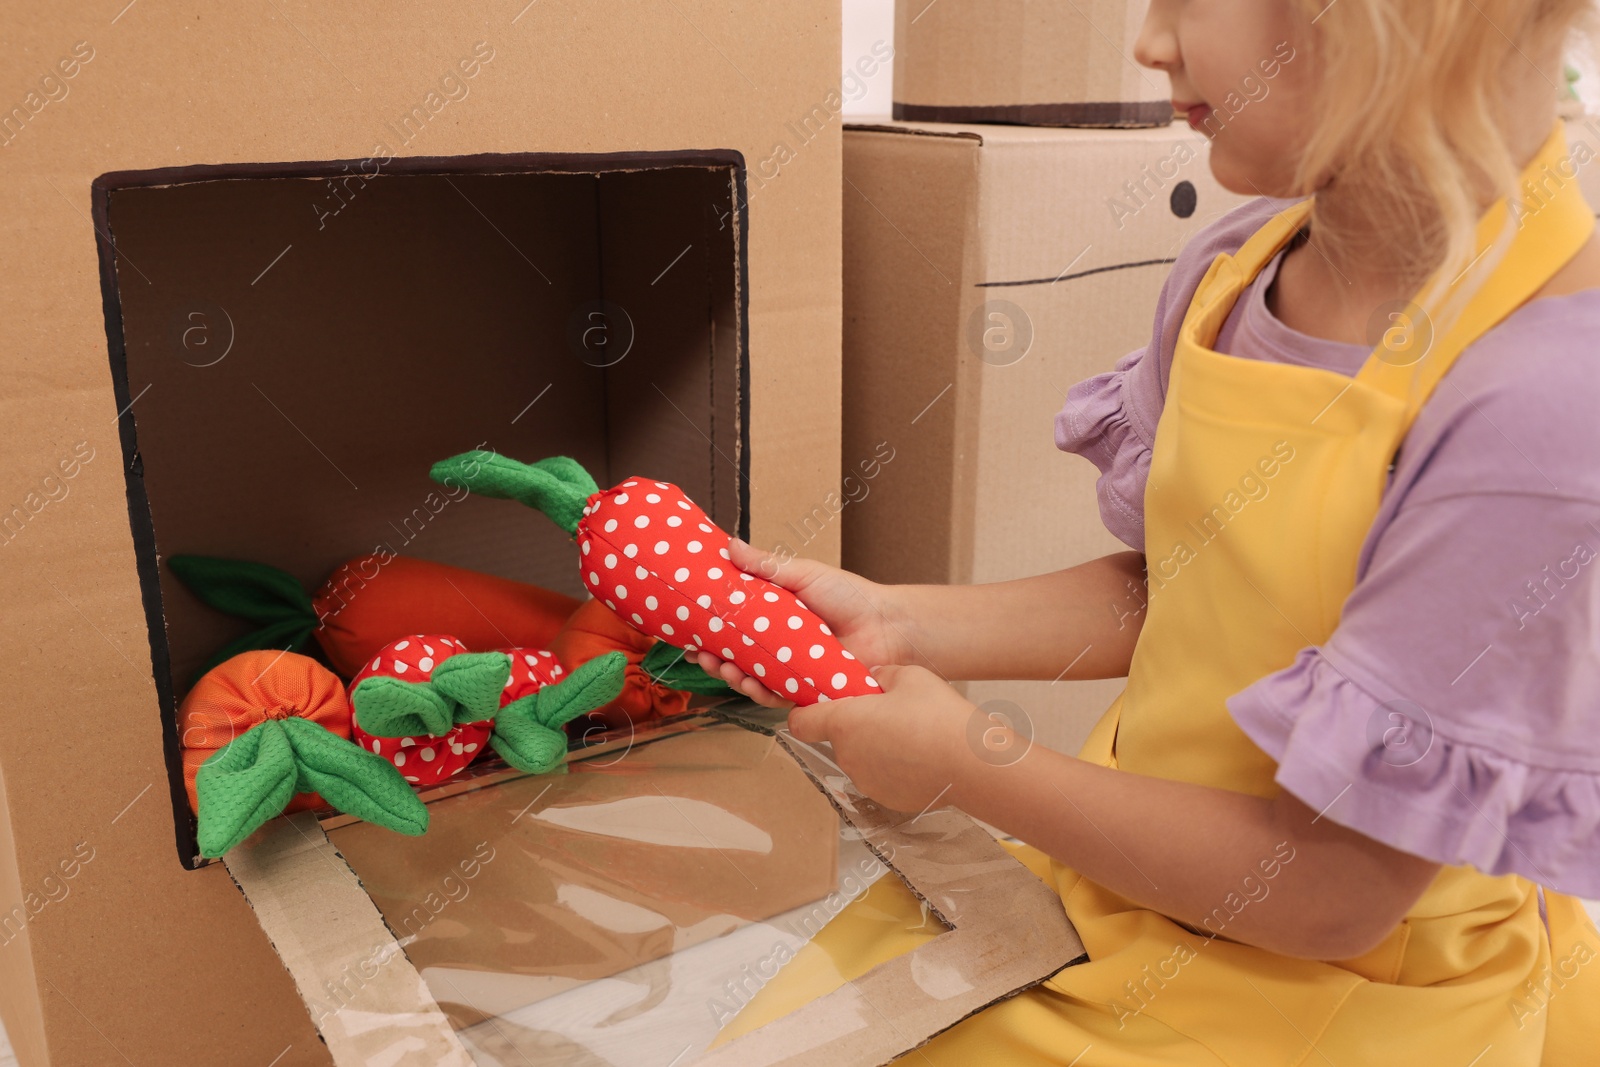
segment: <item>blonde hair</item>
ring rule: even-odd
[[[1447,283],[1470,266],[1477,252],[1476,229],[1483,205],[1503,196],[1517,198],[1520,167],[1513,155],[1506,104],[1508,72],[1551,55],[1575,29],[1591,29],[1594,0],[1335,0],[1296,0],[1299,13],[1314,26],[1319,83],[1317,112],[1303,145],[1295,182],[1302,193],[1326,189],[1313,211],[1313,231],[1322,247],[1355,259],[1373,255],[1418,285],[1435,271]],[[1382,242],[1382,247],[1360,247],[1363,237]],[[1360,213],[1360,226],[1340,214]],[[1552,99],[1565,86],[1551,86]]]

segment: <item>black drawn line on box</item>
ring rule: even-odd
[[[1072,280],[1106,272],[1157,265],[1171,264],[1176,262],[1176,257],[1137,261],[1088,269],[1083,271],[1051,277],[1006,281],[993,281],[976,283],[976,287],[1009,287],[1048,284],[1066,280]]]

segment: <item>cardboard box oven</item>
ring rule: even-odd
[[[1081,127],[1145,127],[1166,125],[1173,115],[1167,77],[1139,66],[1131,56],[1149,2],[1143,0],[896,0],[893,117],[912,121],[1004,123]]]
[[[842,512],[844,565],[878,581],[984,583],[1049,572],[1126,547],[1105,531],[1096,507],[1094,465],[1055,449],[1052,423],[1072,384],[1103,371],[1150,339],[1156,297],[1180,246],[1196,231],[1242,201],[1211,179],[1203,137],[1181,126],[1114,132],[900,123],[848,127],[845,136],[844,462],[860,488]],[[1074,752],[1122,683],[969,682],[967,696],[1054,747]],[[1063,672],[1083,650],[1060,649]],[[1141,604],[1131,591],[1129,601],[1106,610],[1136,611]]]
[[[9,312],[0,321],[6,388],[0,398],[0,624],[13,678],[0,722],[1,1015],[23,1064],[327,1064],[329,1058],[273,949],[220,864],[196,870],[186,804],[175,782],[173,702],[190,669],[234,632],[176,588],[161,558],[186,551],[259,558],[315,583],[339,560],[382,546],[576,591],[570,543],[531,512],[442,493],[424,477],[428,461],[481,443],[523,456],[574,453],[605,483],[638,470],[678,481],[723,523],[764,542],[838,485],[839,135],[831,124],[784,151],[781,170],[749,171],[837,89],[838,4],[517,2],[485,6],[280,5],[37,9],[8,19],[0,67],[18,75],[0,106],[0,189],[9,203],[0,255]],[[826,531],[810,551],[835,558],[838,535]]]

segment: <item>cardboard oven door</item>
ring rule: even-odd
[[[763,708],[734,702],[574,750],[563,772],[535,777],[504,770],[429,793],[430,830],[412,839],[342,816],[293,815],[273,821],[225,858],[293,979],[337,1064],[642,1065],[883,1064],[990,1003],[1047,977],[1083,951],[1053,892],[970,820],[951,810],[910,815],[885,811],[860,796],[823,750],[793,742]]]

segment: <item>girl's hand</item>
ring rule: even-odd
[[[825,702],[793,710],[787,724],[795,739],[806,742],[832,742],[834,759],[862,792],[887,808],[903,812],[921,812],[944,798],[950,803],[958,777],[981,762],[968,737],[977,709],[934,673],[919,666],[889,666],[873,667],[872,675],[883,687],[884,693]]]
[[[793,592],[811,610],[823,619],[845,647],[863,664],[901,664],[910,662],[910,643],[902,634],[904,626],[890,588],[812,559],[794,558],[783,561],[736,538],[729,543],[731,562],[743,571],[757,575]],[[791,703],[704,648],[689,657],[711,676],[723,678],[733,689],[768,707],[789,707]]]

